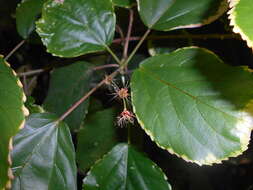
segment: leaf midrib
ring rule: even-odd
[[[238,120],[242,120],[247,122],[249,121],[242,119],[244,118],[239,118],[233,115],[231,115],[211,105],[199,99],[197,98],[199,97],[194,96],[187,92],[175,86],[169,82],[163,80],[159,78],[154,74],[148,71],[142,67],[141,68],[140,66],[139,71],[147,74],[152,78],[172,88],[190,97],[195,100],[212,108],[213,109],[218,111],[222,113],[223,114]]]

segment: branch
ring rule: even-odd
[[[107,82],[108,78],[108,77],[112,79],[113,78],[119,73],[120,69],[118,69],[115,71],[106,78],[104,79],[93,88],[79,100],[68,109],[58,120],[58,122],[62,121],[69,115],[81,104],[91,95],[99,88],[105,83]]]
[[[200,39],[204,40],[209,39],[221,39],[219,40],[228,39],[241,39],[241,37],[237,34],[195,34],[182,34],[184,35],[178,34],[180,35],[173,35],[155,36],[151,36],[147,37],[148,40],[152,40],[167,39],[185,39],[189,38],[196,39]],[[142,38],[138,36],[134,36],[129,38],[129,41],[138,41]],[[113,43],[121,43],[122,41],[122,40],[126,41],[126,37],[125,39],[118,39],[113,40]]]
[[[126,60],[128,55],[129,40],[131,36],[133,23],[134,17],[134,12],[131,8],[129,11],[129,22],[127,36],[125,40],[123,55],[123,59]]]
[[[5,57],[5,61],[6,61],[19,49],[25,42],[25,40],[23,40],[13,48],[10,53],[7,53],[9,54]]]

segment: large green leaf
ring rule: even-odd
[[[137,151],[129,145],[125,144],[118,144],[100,161],[95,165],[87,175],[83,182],[83,190],[94,190],[98,189],[109,190],[169,190],[171,189],[170,185],[166,182],[166,177],[158,166],[150,160]]]
[[[92,165],[113,147],[117,143],[116,136],[116,132],[115,119],[116,117],[114,109],[105,109],[107,110],[100,111],[87,117],[87,118],[84,122],[84,128],[80,131],[78,135],[77,156],[77,160],[80,169],[85,170],[89,169]]]
[[[230,3],[230,7],[232,8],[229,12],[229,17],[231,25],[234,26],[233,31],[240,34],[243,39],[246,40],[247,43],[249,47],[253,48],[253,20],[251,19],[249,19],[253,17],[253,11],[252,13],[253,5],[253,1],[251,0],[228,0]]]
[[[51,112],[55,113],[60,116],[86,93],[89,91],[91,78],[92,74],[92,68],[90,63],[84,62],[78,62],[73,64],[59,68],[54,70],[51,76],[49,92],[44,104],[45,109]],[[87,100],[83,103],[76,109],[66,118],[66,122],[67,122],[71,129],[76,130],[80,128],[81,124],[85,117],[88,111],[89,100]]]
[[[43,114],[33,114],[27,119],[25,127],[14,137],[14,149],[12,153],[13,163],[13,170],[15,177],[13,183],[13,190],[29,190],[33,189],[44,190],[77,190],[76,177],[76,173],[77,171],[75,163],[75,152],[68,126],[62,122],[57,122],[57,117],[48,113]]]
[[[120,7],[130,8],[131,7],[135,4],[135,1],[133,0],[112,0],[113,4]]]
[[[3,57],[0,54],[0,115],[0,173],[0,188],[1,190],[6,187],[10,187],[10,178],[12,177],[12,173],[10,169],[11,161],[9,156],[9,152],[12,148],[12,138],[24,124],[25,117],[28,113],[27,109],[24,106],[25,96],[22,89],[22,85],[16,76],[13,70],[10,68],[8,63],[4,61]]]
[[[76,57],[87,53],[105,50],[111,43],[114,37],[115,25],[115,15],[113,11],[113,6],[111,0],[49,0],[44,5],[42,12],[42,18],[37,23],[37,32],[41,37],[44,44],[49,52],[55,55],[63,57]]]
[[[131,82],[132,98],[135,113],[140,124],[149,136],[161,147],[185,159],[200,164],[198,165],[217,163],[232,156],[237,156],[247,149],[253,124],[252,109],[253,87],[253,74],[240,67],[233,67],[225,64],[214,54],[205,49],[188,47],[178,50],[170,54],[158,55],[144,61],[141,65],[139,69],[135,71]]]
[[[35,22],[41,12],[44,0],[24,0],[19,4],[18,5],[16,11],[16,24],[18,33],[25,39],[34,31],[35,27]]]
[[[227,9],[227,4],[226,0],[137,0],[138,4],[138,9],[142,20],[146,26],[152,29],[164,31],[177,29],[182,28],[189,28],[198,27],[203,25],[208,24],[215,20],[224,13]]]

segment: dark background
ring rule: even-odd
[[[152,160],[160,166],[166,174],[174,190],[253,190],[253,146],[251,142],[248,150],[242,155],[236,158],[233,158],[220,164],[212,166],[204,166],[200,167],[195,164],[188,163],[181,159],[176,157],[157,147],[141,129],[136,129],[133,133],[144,138],[140,146]],[[217,54],[227,63],[233,65],[246,65],[253,66],[253,61],[252,50],[247,47],[246,43],[237,36],[234,36],[228,39],[184,39],[178,40],[172,39],[155,41],[159,46],[174,49],[181,47],[192,45],[208,48]],[[74,59],[61,59],[52,56],[45,51],[45,47],[41,45],[40,41],[37,35],[33,34],[29,41],[12,56],[9,61],[14,69],[18,71],[24,65],[31,70],[36,69],[55,66],[59,66],[57,62],[65,63],[72,62]],[[0,0],[0,54],[6,55],[22,40],[16,31],[15,20],[15,10],[16,6],[19,1],[15,0]],[[222,17],[210,25],[195,29],[180,30],[172,32],[162,33],[153,32],[152,35],[185,34],[183,33],[197,34],[207,34],[218,33],[222,34],[232,33],[225,13]],[[37,81],[37,85],[33,91],[32,95],[35,99],[37,104],[41,104],[46,96],[50,77],[48,72],[39,75]],[[145,26],[143,26],[136,12],[135,17],[135,22],[132,35],[139,36],[145,31]],[[127,11],[123,9],[117,9],[119,24],[122,28],[126,27],[128,22]],[[111,106],[112,103],[107,101],[112,97],[106,97],[104,90],[100,90],[93,95],[98,98],[99,96],[105,107]],[[149,56],[147,50],[147,46],[145,43],[137,54],[142,59]],[[91,55],[83,56],[76,59],[89,59]],[[132,42],[129,48],[133,48],[136,42]],[[79,174],[80,183],[84,175]],[[118,46],[114,45],[115,49],[122,50]]]

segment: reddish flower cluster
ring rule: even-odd
[[[133,113],[126,109],[125,108],[117,118],[117,122],[118,126],[123,127],[127,124],[129,123],[133,124],[134,122],[134,117],[135,117]]]

